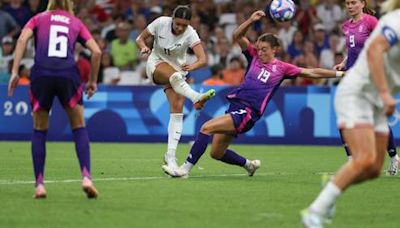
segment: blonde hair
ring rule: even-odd
[[[57,10],[64,10],[68,12],[73,15],[74,15],[73,8],[73,2],[70,0],[49,0],[47,8],[48,11]]]
[[[381,4],[381,11],[384,12],[389,12],[400,8],[400,0],[387,0]]]

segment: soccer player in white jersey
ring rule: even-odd
[[[177,167],[175,154],[181,136],[183,125],[183,108],[185,97],[190,99],[193,103],[196,109],[201,109],[207,100],[211,99],[215,94],[215,90],[210,90],[203,94],[195,91],[188,84],[185,77],[188,72],[202,67],[206,66],[207,62],[206,55],[197,32],[190,26],[191,10],[188,6],[177,6],[173,12],[173,17],[167,17],[163,16],[158,18],[150,24],[147,27],[139,36],[136,41],[141,50],[141,54],[146,54],[151,53],[148,58],[146,69],[147,75],[152,79],[155,84],[164,85],[164,90],[170,106],[170,119],[168,127],[168,145],[167,152],[164,157],[164,161],[168,166]],[[191,64],[186,64],[186,53],[188,48],[192,48],[196,56],[197,61]],[[146,44],[146,40],[151,37],[154,39],[152,51]]]
[[[343,135],[351,150],[353,158],[340,168],[334,177],[329,181],[314,202],[302,212],[302,221],[305,227],[322,227],[327,218],[333,215],[332,211],[336,200],[342,192],[352,185],[376,178],[380,175],[388,142],[388,132],[387,117],[395,111],[396,101],[392,95],[400,90],[400,45],[399,41],[400,33],[400,25],[397,20],[400,16],[400,0],[387,0],[382,6],[383,10],[388,13],[380,19],[375,29],[368,39],[354,66],[347,72],[347,76],[343,79],[338,87],[335,99],[335,108],[337,115],[339,128],[343,129]]]

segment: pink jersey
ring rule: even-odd
[[[77,18],[65,11],[61,10],[55,10],[53,11],[47,11],[39,14],[34,17],[26,24],[25,28],[29,28],[34,32],[35,40],[35,63],[32,69],[31,77],[34,78],[40,76],[51,76],[76,77],[77,69],[76,63],[74,57],[74,49],[76,42],[80,42],[84,44],[93,37],[83,23]]]
[[[346,39],[346,44],[348,51],[348,55],[346,65],[346,70],[352,67],[356,61],[363,47],[365,42],[375,27],[378,21],[375,17],[367,14],[364,14],[360,20],[356,22],[353,22],[352,19],[346,21],[342,26],[342,31],[344,32]]]
[[[244,81],[237,90],[226,97],[229,99],[237,99],[238,101],[250,106],[259,112],[261,116],[264,112],[267,104],[284,79],[289,78],[293,78],[301,73],[301,68],[291,64],[275,59],[268,63],[262,63],[257,56],[257,51],[253,45],[250,45],[243,53],[246,57],[248,61],[248,65],[244,80]]]

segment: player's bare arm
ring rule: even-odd
[[[150,54],[151,50],[146,44],[146,42],[150,37],[151,39],[152,35],[148,30],[147,28],[144,30],[143,30],[136,40],[136,43],[140,50],[140,53],[143,54]]]
[[[300,77],[319,78],[327,78],[342,77],[346,74],[345,73],[344,71],[336,71],[320,68],[302,68],[302,70],[300,74],[299,75]]]
[[[369,66],[371,73],[373,82],[385,106],[385,111],[386,115],[392,115],[395,109],[396,101],[391,94],[385,75],[384,67],[384,54],[390,47],[390,45],[384,36],[378,35],[372,42],[367,51],[368,66]]]
[[[192,48],[197,59],[197,61],[192,64],[183,64],[182,66],[182,70],[187,71],[191,71],[207,66],[207,57],[201,43],[199,43],[192,47]]]
[[[250,42],[245,36],[248,30],[253,23],[259,20],[266,15],[265,14],[263,11],[259,10],[259,11],[254,12],[249,19],[248,19],[237,28],[235,30],[233,34],[233,41],[237,43],[238,43],[242,50],[246,50],[250,43]]]
[[[29,40],[33,35],[33,31],[29,28],[25,28],[18,39],[15,51],[15,55],[13,64],[12,69],[12,73],[11,77],[9,81],[8,90],[8,96],[12,96],[14,91],[14,90],[18,84],[19,77],[18,72],[19,67],[22,59],[25,52],[26,47]]]
[[[102,52],[97,44],[94,39],[91,39],[86,42],[86,46],[91,52],[91,76],[87,84],[86,89],[87,98],[89,99],[97,90],[97,81],[100,65]]]

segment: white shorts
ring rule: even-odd
[[[146,72],[147,76],[153,83],[158,84],[154,81],[154,77],[153,76],[156,69],[159,64],[163,63],[167,63],[172,67],[178,72],[182,73],[183,76],[186,76],[188,72],[183,71],[170,62],[163,59],[159,57],[155,54],[152,52],[149,56],[147,60],[146,67]]]
[[[335,109],[337,117],[337,124],[340,129],[349,129],[366,126],[372,126],[376,132],[383,133],[388,133],[389,131],[386,114],[385,115],[382,103],[376,91],[367,88],[373,88],[368,85],[361,82],[363,81],[356,78],[353,80],[347,77],[361,77],[358,75],[347,75],[342,81],[338,86],[335,97]]]

